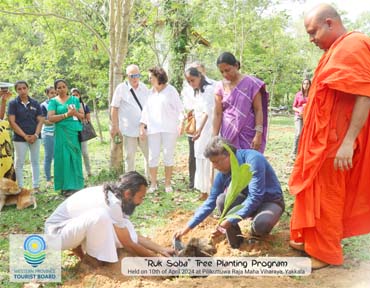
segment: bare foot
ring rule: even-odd
[[[73,255],[79,258],[80,262],[83,264],[85,264],[93,268],[96,268],[102,265],[104,265],[105,262],[99,260],[83,252],[81,245],[73,249],[71,249],[71,255]]]
[[[72,255],[73,255],[79,258],[80,261],[84,258],[85,254],[82,249],[81,245],[79,245],[79,246],[73,249],[71,249],[72,253]]]
[[[331,264],[329,264],[318,259],[313,257],[311,257],[311,264],[312,270],[316,270],[321,269],[330,265]]]

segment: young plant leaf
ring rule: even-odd
[[[224,208],[218,223],[220,223],[223,221],[228,213],[227,212],[238,196],[243,189],[247,187],[247,186],[251,180],[253,175],[250,169],[250,165],[246,163],[239,165],[238,161],[235,155],[228,145],[225,144],[224,147],[229,153],[230,157],[231,173],[231,181],[226,193]],[[236,210],[232,209],[233,213],[237,212],[241,207]]]
[[[225,216],[226,216],[237,213],[242,207],[245,207],[241,204],[240,204],[236,206],[235,206],[229,210]]]
[[[230,214],[229,216],[229,214],[225,216],[223,220],[230,219],[238,219],[242,220],[244,219],[240,216],[236,214]]]

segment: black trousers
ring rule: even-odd
[[[194,142],[192,139],[192,137],[188,137],[189,149],[188,165],[189,171],[189,188],[192,189],[194,188],[194,182],[196,167],[196,163],[194,151]]]
[[[282,198],[279,203],[271,202],[265,202],[261,204],[254,215],[252,215],[253,219],[251,230],[251,234],[255,236],[263,236],[269,234],[270,232],[279,220],[284,210],[284,201]],[[239,248],[239,247],[243,241],[241,230],[238,224],[234,224],[229,228],[226,231],[227,240],[232,248]],[[226,194],[227,193],[223,193],[218,196],[216,201],[216,205],[221,214],[223,210]],[[246,199],[246,195],[240,194],[231,206],[230,209],[242,203]]]

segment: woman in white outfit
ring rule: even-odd
[[[149,151],[149,169],[151,182],[151,186],[148,192],[153,192],[158,189],[157,180],[157,173],[161,147],[163,148],[163,160],[165,168],[165,192],[172,192],[171,181],[173,165],[174,165],[174,152],[179,131],[179,125],[182,118],[183,106],[177,91],[172,85],[168,84],[168,78],[166,73],[163,68],[157,67],[149,69],[150,77],[150,81],[152,85],[152,90],[144,107],[142,113],[140,129],[140,137],[147,135]]]
[[[214,86],[206,81],[205,77],[201,74],[197,68],[191,67],[186,70],[185,75],[187,81],[194,90],[194,101],[193,105],[196,122],[196,131],[192,138],[194,142],[194,146],[196,162],[195,183],[195,188],[200,190],[202,199],[206,198],[210,191],[211,186],[210,175],[211,168],[209,159],[204,156],[204,152],[205,148],[212,136],[212,118],[214,106]]]

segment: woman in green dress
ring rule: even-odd
[[[48,120],[55,123],[54,168],[54,190],[60,190],[63,195],[68,196],[84,187],[84,181],[82,169],[81,146],[78,137],[78,132],[82,130],[82,125],[80,121],[84,118],[83,108],[80,104],[79,99],[73,96],[68,95],[68,89],[66,81],[62,79],[59,79],[54,82],[54,86],[57,93],[56,97],[50,100],[48,107]]]

